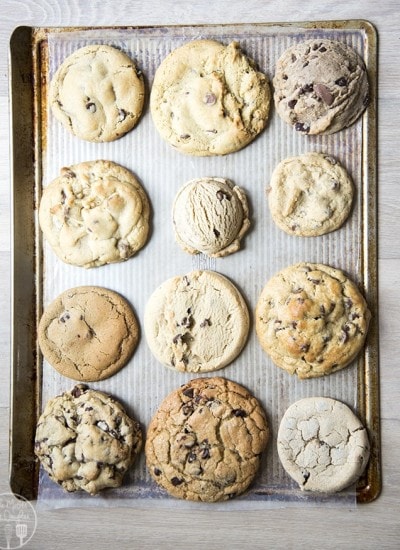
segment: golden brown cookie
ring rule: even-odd
[[[81,286],[65,291],[46,307],[39,324],[38,331],[39,346],[44,356],[51,365],[64,376],[81,381],[97,381],[110,377],[118,371],[128,362],[136,347],[139,337],[139,327],[132,309],[126,300],[115,292],[101,287],[89,286]]]
[[[212,378],[198,378],[183,385],[164,399],[149,425],[145,448],[147,467],[154,480],[173,496],[188,500],[212,502],[230,499],[244,492],[254,480],[259,468],[261,455],[268,443],[269,431],[265,414],[259,402],[250,392],[235,382],[219,377]]]
[[[285,268],[271,278],[262,291],[256,307],[255,319],[257,336],[262,347],[276,365],[301,378],[311,378],[329,374],[345,367],[357,356],[364,344],[371,315],[364,298],[354,283],[340,270],[322,264],[300,263]]]

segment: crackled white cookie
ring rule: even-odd
[[[371,315],[365,300],[355,284],[342,271],[323,264],[315,264],[303,262],[285,268],[273,276],[267,283],[262,291],[257,303],[255,315],[256,332],[261,346],[275,364],[292,374],[297,374],[299,378],[309,378],[327,375],[345,367],[356,357],[364,345]]]
[[[283,466],[289,475],[298,483],[301,490],[308,491],[332,493],[338,492],[351,485],[361,476],[368,462],[370,451],[369,441],[367,431],[360,421],[347,405],[337,400],[325,397],[312,397],[299,400],[290,406],[285,413],[280,424],[277,437],[277,445],[279,457]]]
[[[193,379],[173,392],[164,399],[150,423],[147,434],[145,450],[147,468],[155,481],[175,497],[193,501],[213,502],[231,499],[245,491],[253,481],[259,469],[261,454],[265,450],[269,436],[269,428],[262,406],[250,392],[235,382],[220,377]]]
[[[222,155],[237,151],[252,141],[266,127],[270,106],[270,92],[268,78],[255,68],[254,62],[244,55],[236,41],[227,46],[214,40],[196,40],[187,43],[171,52],[157,69],[152,87],[150,103],[151,112],[155,126],[163,138],[178,150],[184,153],[201,156]]]
[[[54,368],[63,375],[78,381],[97,381],[110,377],[122,368],[128,361],[136,348],[139,338],[139,326],[131,307],[125,299],[117,293],[108,289],[96,286],[82,286],[69,289],[63,292],[46,307],[40,321],[38,329],[38,341],[43,355]]]
[[[61,260],[67,263],[87,268],[95,267],[115,262],[127,260],[143,247],[147,240],[149,232],[150,206],[146,193],[131,171],[115,163],[104,159],[80,163],[60,170],[61,174],[44,189],[39,208],[39,222],[44,235],[54,251]]]
[[[313,152],[285,159],[279,163],[273,172],[268,193],[269,206],[274,222],[288,234],[302,236],[319,236],[338,229],[348,217],[351,210],[353,195],[353,183],[345,168],[333,157],[320,153]]]
[[[38,421],[35,438],[35,453],[50,478],[69,492],[83,490],[93,495],[106,488],[119,487],[126,472],[133,463],[142,446],[142,431],[137,421],[129,417],[124,408],[117,400],[102,392],[90,389],[85,384],[78,384],[72,389],[48,401]]]
[[[356,121],[366,108],[369,98],[369,85],[365,63],[351,47],[341,41],[316,38],[292,45],[287,49],[277,61],[275,75],[273,79],[275,107],[280,117],[297,131],[304,134],[329,134],[342,130]]]
[[[249,328],[249,313],[241,293],[227,278],[215,272],[197,270],[184,275],[171,278],[160,285],[149,298],[145,309],[144,326],[147,342],[154,356],[164,365],[179,371],[190,372],[209,372],[225,367],[237,357],[243,348],[247,339]]]
[[[142,74],[137,69],[133,61],[123,52],[112,46],[95,44],[80,48],[64,60],[52,78],[49,89],[49,104],[56,119],[60,121],[68,130],[81,139],[93,142],[107,142],[119,138],[128,132],[137,124],[141,114],[144,102],[144,84]]]
[[[250,226],[249,214],[246,196],[243,190],[227,179],[210,177],[191,180],[180,189],[175,198],[173,208],[173,223],[176,240],[183,249],[191,254],[203,253],[211,257],[222,257],[235,252],[239,250],[241,240]]]

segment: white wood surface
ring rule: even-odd
[[[292,0],[263,2],[258,0],[187,1],[71,0],[0,0],[0,271],[1,283],[0,302],[1,320],[0,343],[0,494],[8,491],[8,434],[10,347],[10,219],[8,85],[7,52],[10,33],[19,25],[39,26],[102,25],[151,25],[155,24],[292,21],[331,19],[366,19],[375,24],[379,35],[379,165],[379,273],[381,405],[383,491],[375,502],[351,510],[335,509],[279,509],[247,513],[192,511],[164,511],[158,513],[134,509],[39,511],[37,532],[27,547],[32,549],[103,548],[127,549],[232,548],[265,549],[330,548],[373,549],[400,548],[400,496],[399,440],[400,412],[399,404],[400,310],[400,222],[399,143],[400,109],[399,89],[400,83],[400,5],[398,0],[366,1],[345,0],[300,2]]]

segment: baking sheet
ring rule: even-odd
[[[376,52],[373,29],[364,22],[296,25],[242,25],[91,29],[50,29],[37,32],[36,83],[33,100],[36,107],[33,128],[37,160],[34,171],[35,203],[33,221],[35,232],[35,323],[46,305],[67,288],[84,284],[104,286],[119,292],[130,301],[142,327],[145,304],[152,291],[167,278],[196,269],[213,269],[230,278],[242,292],[252,313],[264,284],[273,274],[287,265],[302,261],[325,263],[346,271],[364,292],[372,310],[376,314],[376,259],[373,246],[376,242],[374,165],[371,153],[375,155],[374,65]],[[281,121],[272,106],[268,127],[254,142],[241,151],[222,157],[189,157],[179,153],[161,139],[153,125],[147,103],[138,126],[121,139],[110,143],[87,143],[73,136],[51,116],[47,108],[46,97],[47,85],[59,64],[76,49],[89,44],[102,43],[118,47],[131,56],[144,74],[148,95],[156,68],[168,53],[189,40],[211,38],[227,43],[238,39],[242,48],[272,80],[276,60],[292,43],[315,37],[331,38],[346,42],[364,58],[370,73],[373,98],[366,114],[348,129],[330,136],[303,136]],[[224,509],[323,503],[348,506],[356,501],[372,500],[379,491],[379,435],[376,422],[378,392],[377,375],[377,333],[373,322],[365,351],[349,367],[328,377],[301,381],[274,366],[258,344],[253,325],[244,352],[230,365],[213,374],[231,379],[247,387],[264,405],[271,429],[271,439],[257,479],[246,495],[218,506]],[[111,160],[131,169],[144,186],[152,205],[152,234],[145,248],[127,262],[87,270],[62,263],[41,238],[36,219],[41,190],[58,176],[61,167],[97,158]],[[327,498],[301,492],[282,469],[276,451],[276,434],[280,419],[289,405],[300,398],[321,395],[340,399],[356,410],[369,429],[373,450],[369,468],[357,487]],[[351,174],[357,190],[351,217],[339,231],[320,237],[302,238],[287,235],[272,222],[266,198],[266,191],[272,171],[281,159],[310,151],[320,151],[338,158]],[[245,190],[250,204],[252,228],[244,239],[242,251],[220,259],[210,259],[203,255],[191,256],[181,250],[174,239],[171,217],[172,202],[177,191],[186,181],[203,176],[227,177]],[[132,359],[125,368],[108,380],[89,384],[93,388],[111,393],[139,420],[144,430],[161,401],[168,393],[196,375],[176,372],[161,366],[151,354],[142,331],[140,343]],[[122,487],[94,498],[79,493],[68,496],[42,472],[32,477],[41,502],[57,506],[119,504],[127,505],[192,507],[197,505],[170,498],[149,478],[143,454],[126,476]],[[74,385],[74,381],[59,375],[38,353],[35,366],[39,375],[36,385],[36,417],[49,399]]]

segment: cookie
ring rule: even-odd
[[[133,311],[127,301],[115,292],[101,287],[89,286],[82,286],[66,290],[47,306],[41,318],[38,329],[38,341],[44,357],[61,375],[80,381],[98,381],[110,377],[121,369],[130,359],[137,345],[139,337],[139,327]]]
[[[83,490],[93,495],[106,488],[120,487],[124,475],[139,453],[142,445],[142,431],[137,421],[129,417],[121,404],[110,396],[102,392],[89,389],[85,384],[79,384],[72,389],[48,401],[38,421],[35,439],[35,453],[44,469],[53,481],[59,484],[68,492]]]
[[[254,480],[260,465],[260,457],[268,442],[269,430],[265,414],[258,400],[247,390],[235,382],[218,377],[191,380],[167,396],[161,404],[150,423],[145,444],[146,464],[153,479],[172,496],[188,500],[210,502],[228,500],[244,492]]]
[[[187,154],[200,156],[223,155],[237,151],[252,141],[266,127],[270,106],[270,92],[268,78],[256,69],[254,62],[244,55],[236,41],[226,46],[214,40],[196,40],[187,43],[171,52],[157,69],[152,87],[150,102],[151,112],[155,126],[163,138],[179,151]]]
[[[255,316],[256,332],[261,346],[277,366],[303,379],[327,375],[345,367],[357,356],[364,344],[366,337],[371,314],[363,297],[357,287],[342,271],[322,264],[299,263],[285,268],[271,278],[262,291],[257,303]]]
[[[77,164],[70,167],[61,169],[61,174],[44,189],[39,208],[39,220],[44,236],[58,257],[66,263],[87,268],[127,260],[143,247],[147,240],[149,231],[150,206],[145,191],[131,172],[118,164],[104,160],[97,160]]]
[[[357,120],[366,108],[369,98],[369,88],[367,72],[364,62],[350,46],[338,41],[316,38],[296,44],[287,49],[277,61],[275,75],[273,79],[275,107],[280,117],[302,134],[331,134],[347,127]]]
[[[279,163],[272,174],[268,196],[270,212],[275,223],[288,234],[307,237],[323,235],[340,228],[350,214],[353,197],[353,182],[344,167],[334,158],[321,153],[313,152],[285,159]]]
[[[279,427],[277,439],[277,447],[280,460],[285,470],[298,484],[301,490],[308,491],[330,493],[338,492],[351,485],[361,476],[368,462],[370,451],[369,441],[367,431],[360,421],[347,405],[334,399],[323,397],[308,397],[300,400],[291,405],[284,414]]]
[[[229,180],[221,178],[201,178],[190,181],[181,188],[175,198],[173,209],[173,223],[176,240],[185,251],[191,254],[203,253],[211,257],[222,257],[235,252],[239,250],[241,240],[250,227],[249,213],[246,196],[242,189],[235,185]]]
[[[160,285],[150,297],[146,305],[144,319],[144,326],[147,342],[155,358],[166,366],[179,371],[203,373],[220,369],[232,362],[240,353],[246,342],[249,330],[249,315],[247,306],[240,292],[227,278],[213,271],[197,270],[184,275],[171,278]]]
[[[93,142],[108,142],[119,138],[132,129],[138,122],[144,105],[144,84],[142,75],[128,55],[116,48],[106,45],[97,44],[83,47],[79,49],[65,59],[52,78],[49,89],[49,104],[53,114],[68,130],[81,139]]]

